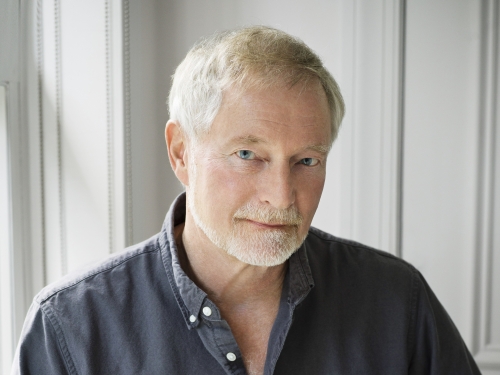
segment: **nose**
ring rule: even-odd
[[[286,209],[295,203],[295,189],[291,172],[290,167],[288,163],[283,163],[281,164],[269,165],[263,173],[259,190],[260,201],[269,204],[277,209]]]

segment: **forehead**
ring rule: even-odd
[[[246,137],[247,141],[269,139],[270,143],[277,138],[284,137],[297,140],[298,135],[306,141],[313,140],[318,143],[330,144],[331,134],[331,121],[328,103],[323,87],[318,80],[311,80],[307,82],[301,82],[291,87],[287,86],[259,87],[251,86],[246,88],[236,87],[231,87],[224,92],[222,104],[209,132],[210,136],[235,136]]]

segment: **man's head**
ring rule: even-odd
[[[302,243],[307,233],[321,196],[325,178],[327,153],[337,134],[344,110],[343,101],[335,81],[322,65],[320,59],[302,42],[278,30],[262,27],[254,27],[216,35],[195,45],[176,71],[170,96],[171,119],[167,125],[166,134],[170,160],[177,177],[186,186],[187,202],[186,227],[190,223],[214,245],[245,263],[261,266],[273,266],[283,263]]]
[[[312,80],[319,80],[327,98],[331,116],[331,144],[335,140],[344,114],[344,102],[337,84],[331,75],[323,65],[319,57],[302,41],[280,30],[262,26],[255,26],[216,34],[197,43],[189,52],[175,72],[169,98],[170,118],[179,122],[184,132],[192,138],[202,135],[208,131],[221,105],[224,92],[231,87],[237,87],[243,90],[252,87],[264,89],[279,86],[292,86]]]

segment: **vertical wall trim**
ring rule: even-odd
[[[400,253],[401,221],[401,183],[402,103],[404,51],[402,47],[405,40],[404,33],[404,0],[380,0],[369,2],[343,0],[342,5],[343,10],[342,47],[342,83],[344,95],[348,108],[341,137],[341,152],[342,164],[350,167],[339,167],[342,181],[340,188],[342,216],[340,223],[341,235],[358,240],[396,255]],[[374,60],[374,64],[380,71],[380,76],[374,78],[372,66],[367,66],[362,60],[367,59],[366,48],[370,51],[370,58]],[[366,148],[368,136],[376,140]],[[379,99],[375,105],[369,96]],[[374,206],[366,207],[369,201],[374,202]]]
[[[46,220],[45,199],[44,176],[44,170],[45,166],[44,159],[44,150],[43,97],[43,34],[43,0],[37,0],[36,11],[36,40],[37,72],[37,90],[39,137],[40,189],[41,229],[41,238],[42,266],[42,279],[43,285],[47,285],[47,269],[46,264],[47,260],[46,247]]]
[[[499,78],[500,29],[498,24],[500,20],[500,0],[483,0],[481,7],[481,26],[482,30],[481,41],[481,57],[480,110],[479,117],[480,123],[479,152],[479,175],[477,229],[477,246],[475,271],[476,275],[474,321],[474,337],[472,350],[478,363],[482,369],[491,369],[500,371],[500,349],[491,344],[493,284],[493,252],[500,249],[493,249],[494,219],[494,198],[499,199],[500,195],[495,196],[495,181],[496,143],[496,133],[498,126]]]
[[[124,133],[125,159],[125,203],[126,231],[125,235],[126,239],[126,246],[133,244],[133,219],[132,164],[131,135],[131,93],[130,70],[130,19],[129,0],[123,0],[123,41],[124,91],[124,123],[125,129]]]
[[[381,25],[382,29],[381,60],[381,75],[380,96],[382,100],[380,124],[381,131],[379,149],[380,157],[379,176],[379,246],[393,254],[401,256],[401,247],[402,227],[401,223],[402,205],[402,145],[404,93],[404,70],[405,58],[404,54],[405,32],[405,0],[383,0],[383,10]]]
[[[358,61],[358,37],[357,33],[358,25],[358,7],[359,5],[357,0],[355,0],[352,5],[353,9],[352,14],[353,15],[352,22],[352,40],[353,44],[352,49],[352,56],[353,68],[351,71],[350,83],[352,88],[351,95],[352,104],[351,105],[353,109],[357,107],[357,89],[357,80],[358,76],[355,63]],[[350,159],[351,163],[350,174],[350,186],[352,190],[356,185],[356,177],[353,171],[356,164],[356,142],[355,144],[356,136],[357,113],[355,110],[351,110],[351,118],[352,116],[350,131]],[[351,193],[349,198],[350,204],[350,222],[348,230],[349,237],[353,236],[355,225],[355,196]]]
[[[402,242],[403,224],[403,213],[404,165],[404,135],[405,97],[405,84],[406,50],[406,20],[407,0],[400,0],[399,17],[399,75],[398,79],[399,83],[398,92],[398,112],[397,159],[397,172],[396,223],[396,241],[395,254],[402,259],[403,256]]]
[[[2,336],[0,336],[0,345],[2,350],[0,353],[0,360],[7,358],[11,360],[15,345],[15,338],[16,318],[15,314],[16,306],[16,294],[17,290],[15,282],[15,266],[14,251],[18,249],[15,245],[15,221],[14,212],[15,198],[13,193],[13,189],[16,184],[13,177],[13,162],[12,158],[14,145],[14,126],[19,125],[15,120],[11,110],[13,101],[17,99],[11,92],[11,82],[4,80],[0,76],[0,86],[4,88],[3,102],[0,105],[4,106],[5,116],[5,127],[3,130],[4,134],[0,136],[3,139],[2,152],[4,156],[0,162],[5,162],[6,181],[1,182],[6,184],[6,207],[2,207],[3,212],[2,216],[7,216],[7,231],[6,246],[7,254],[2,254],[2,267],[0,267],[2,274],[0,278],[0,308],[2,309],[0,315],[0,329],[2,329]],[[0,371],[5,365],[5,363],[1,363]]]
[[[106,54],[106,92],[107,136],[107,164],[108,192],[108,250],[111,255],[115,246],[114,245],[114,200],[115,202],[114,193],[115,188],[114,177],[114,130],[113,115],[112,110],[113,106],[112,71],[112,43],[111,32],[112,28],[111,5],[111,0],[105,0],[105,22]]]
[[[495,194],[495,184],[496,178],[495,174],[496,168],[497,155],[496,144],[498,125],[498,117],[499,73],[500,31],[499,25],[500,19],[500,0],[493,0],[490,11],[493,16],[492,25],[492,33],[491,40],[492,44],[491,53],[491,59],[492,69],[490,78],[493,85],[490,99],[491,117],[490,121],[491,133],[490,142],[492,142],[490,155],[489,172],[491,176],[489,187],[491,198],[488,215],[489,220],[488,225],[489,236],[488,241],[488,252],[487,256],[488,262],[488,268],[487,273],[489,277],[487,290],[488,292],[488,302],[485,340],[487,345],[491,346],[492,319],[492,315],[493,285],[493,257],[494,245],[493,238],[494,234],[495,200],[500,198],[497,191]],[[499,368],[500,370],[500,351],[499,354]]]
[[[61,275],[67,274],[68,265],[66,239],[66,223],[65,210],[64,189],[62,143],[62,125],[61,121],[62,103],[62,97],[61,93],[62,89],[61,51],[61,21],[60,0],[54,0],[55,44],[56,88],[56,115],[57,139],[58,177],[59,211],[60,237]]]

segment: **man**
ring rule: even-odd
[[[27,318],[14,365],[14,374],[437,374],[479,374],[478,370],[459,333],[420,274],[410,265],[386,253],[335,237],[310,227],[324,185],[328,152],[337,134],[345,108],[338,87],[317,56],[303,43],[279,30],[263,27],[252,27],[216,35],[195,45],[175,72],[169,102],[171,116],[165,132],[171,166],[186,190],[172,205],[160,234],[93,268],[48,287],[36,297]]]

